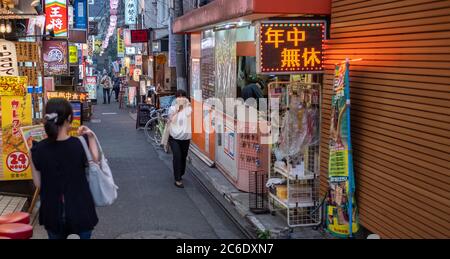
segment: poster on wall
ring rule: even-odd
[[[59,75],[66,75],[69,73],[68,54],[68,42],[65,40],[50,40],[48,41],[43,41],[43,51],[44,73],[46,76]]]
[[[0,180],[27,180],[32,178],[30,163],[30,159],[27,147],[20,130],[21,127],[32,125],[32,100],[30,94],[26,94],[27,82],[26,77],[0,76],[0,91],[2,112],[1,121],[1,153],[2,161],[0,164]]]
[[[310,73],[323,71],[323,51],[322,47],[325,36],[325,21],[271,21],[269,22],[262,22],[259,26],[259,32],[257,52],[257,67],[258,73],[267,74],[288,73],[292,74],[297,73]]]
[[[236,42],[236,30],[223,30],[215,32],[215,56],[214,60],[215,68],[215,97],[219,98],[223,103],[227,103],[225,101],[226,98],[236,98],[236,92],[234,89],[236,88],[237,72],[237,65]]]
[[[18,76],[19,70],[18,71],[17,60],[16,47],[14,43],[13,42],[0,39],[0,57],[1,55],[0,64],[0,76]]]
[[[202,33],[201,49],[201,59],[200,68],[202,96],[203,100],[206,100],[210,98],[215,97],[215,60],[214,62],[215,54],[215,41],[214,32],[211,30],[207,31]]]
[[[354,195],[355,191],[351,138],[350,115],[349,73],[349,62],[347,61],[336,66],[333,87],[329,148],[329,162],[328,166],[329,188],[329,194],[327,202],[326,217],[327,227],[328,231],[337,236],[342,237],[350,237],[359,230],[359,226],[358,221],[357,208]]]
[[[49,24],[53,26],[55,37],[68,37],[68,15],[67,0],[45,0],[45,10],[46,18],[45,29]]]
[[[191,95],[195,101],[202,102],[202,94],[200,76],[200,59],[192,59],[191,62],[191,91]]]
[[[85,82],[85,88],[87,92],[88,96],[88,99],[92,100],[96,100],[97,98],[97,77],[95,76],[87,76]]]

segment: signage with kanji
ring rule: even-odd
[[[84,102],[86,101],[88,97],[88,93],[86,92],[70,92],[58,91],[54,91],[52,92],[47,92],[47,97],[48,99],[57,98],[63,98],[69,101],[75,101]]]
[[[313,22],[275,22],[261,23],[259,33],[258,66],[258,72],[265,74],[272,74],[287,73],[291,74],[298,73],[322,72],[323,68],[323,51],[322,47],[325,34],[325,22],[321,21],[315,21]]]
[[[137,1],[135,0],[125,0],[125,24],[128,25],[133,25],[137,23],[137,17],[138,13],[137,6]]]
[[[132,30],[130,31],[131,35],[131,43],[147,43],[149,39],[149,35],[148,30]]]
[[[45,0],[45,7],[46,21],[45,25],[46,27],[51,24],[53,27],[54,33],[56,37],[68,37],[68,15],[67,4],[66,0]]]

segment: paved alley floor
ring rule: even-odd
[[[185,189],[175,188],[171,168],[171,162],[167,157],[161,160],[153,146],[145,141],[144,133],[135,129],[135,122],[129,114],[127,109],[119,110],[116,101],[108,105],[99,104],[94,106],[94,115],[91,122],[87,124],[95,131],[98,136],[110,165],[116,182],[119,187],[119,198],[113,206],[97,209],[100,221],[92,238],[212,238],[243,238],[244,236],[211,198],[188,172],[184,176]]]

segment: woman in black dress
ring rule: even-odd
[[[79,138],[69,136],[70,125],[73,117],[72,107],[66,99],[56,98],[48,101],[45,111],[45,130],[48,138],[38,143],[34,143],[31,151],[32,157],[33,179],[36,187],[40,188],[41,207],[39,213],[39,223],[44,225],[50,239],[65,239],[71,234],[77,234],[82,239],[90,239],[92,232],[98,221],[94,203],[87,180],[85,170],[88,164],[85,152]],[[85,137],[94,160],[98,162],[99,154],[94,135],[89,128],[83,126],[78,129],[79,135]]]

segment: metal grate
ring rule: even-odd
[[[266,181],[267,183],[268,176],[267,172],[263,171],[254,171],[249,173],[249,209],[254,213],[258,214],[263,213],[269,213],[268,202],[268,190],[266,186]]]

